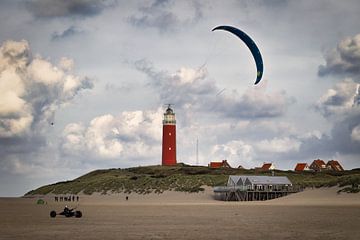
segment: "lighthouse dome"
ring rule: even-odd
[[[166,114],[174,114],[172,109],[169,107],[168,107],[166,111]]]

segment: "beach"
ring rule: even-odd
[[[35,204],[40,196],[36,196],[32,198],[0,198],[0,239],[149,239],[345,239],[360,239],[360,194],[337,194],[337,188],[308,189],[302,192],[273,200],[257,202],[226,202],[214,200],[211,188],[206,188],[204,193],[195,193],[167,192],[161,194],[149,194],[145,195],[129,194],[115,194],[107,195],[95,194],[90,196],[80,195],[80,202],[54,202],[54,195],[44,197],[46,204],[42,205]],[[76,207],[83,212],[83,218],[67,218],[60,216],[51,219],[48,213],[52,210],[61,211],[66,204],[70,207]]]

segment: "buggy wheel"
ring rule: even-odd
[[[82,212],[80,211],[76,211],[75,214],[76,219],[77,218],[81,218],[82,216]]]
[[[56,213],[55,211],[51,211],[50,213],[50,217],[55,218],[57,214]]]

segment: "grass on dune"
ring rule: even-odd
[[[97,192],[104,194],[109,193],[136,193],[140,194],[157,193],[161,193],[165,191],[198,192],[204,191],[203,186],[213,186],[226,185],[227,180],[229,175],[271,175],[271,172],[261,173],[255,172],[254,170],[234,169],[211,169],[201,166],[189,166],[182,163],[172,167],[156,166],[137,167],[125,169],[96,170],[70,181],[60,182],[40,187],[27,193],[26,195],[45,194],[77,194],[81,192],[85,194],[91,194]],[[299,173],[291,171],[275,171],[275,176],[287,176],[294,185],[305,187],[322,187],[341,186],[339,187],[351,186],[343,189],[344,192],[356,192],[360,183],[360,169],[353,169],[355,170],[340,172],[322,172],[318,173],[312,172],[305,172]]]

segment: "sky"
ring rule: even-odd
[[[360,168],[360,3],[356,0],[299,0],[295,1],[281,0],[178,1],[170,0],[133,1],[111,0],[34,0],[22,1],[2,0],[0,7],[0,196],[19,196],[42,185],[69,180],[96,169],[119,168],[161,164],[162,118],[167,104],[172,103],[177,119],[177,161],[192,164],[206,165],[211,161],[227,160],[232,167],[258,168],[265,162],[273,162],[278,169],[293,169],[298,161],[310,163],[315,159],[337,160],[347,169]],[[259,47],[264,61],[264,74],[261,82],[255,86],[256,69],[254,60],[249,50],[241,40],[226,31],[210,31],[220,25],[234,26],[249,34]],[[198,139],[198,159],[195,153]]]

